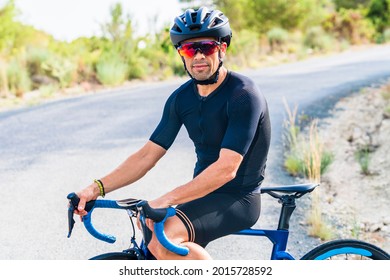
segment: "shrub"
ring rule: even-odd
[[[284,47],[286,44],[289,38],[289,34],[287,30],[283,29],[284,28],[275,27],[268,31],[267,34],[268,41],[270,45],[272,51],[283,51]]]
[[[387,43],[388,42],[390,42],[390,28],[388,28],[384,31],[383,36],[383,41]]]
[[[47,49],[39,48],[28,48],[26,54],[26,65],[31,76],[38,75],[42,75],[46,72],[45,71],[42,67],[43,64],[49,60],[49,59],[53,54],[48,51]]]
[[[235,33],[233,38],[234,42],[229,47],[227,51],[226,61],[229,63],[230,67],[234,67],[238,68],[245,67],[254,67],[258,66],[258,60],[256,59],[260,52],[259,41],[259,34],[253,31],[247,30],[243,30]]]
[[[146,58],[142,57],[133,57],[129,60],[128,67],[128,78],[131,79],[137,79],[144,78],[148,73],[149,69],[149,62]]]
[[[96,73],[98,81],[104,85],[111,85],[109,86],[119,85],[123,83],[127,80],[128,72],[129,72],[127,64],[121,60],[119,56],[114,53],[111,57],[107,56],[98,61],[96,67]]]
[[[17,96],[22,97],[24,93],[30,90],[31,88],[31,84],[32,84],[27,70],[25,66],[21,64],[18,60],[15,59],[8,64],[7,71],[8,86],[9,90]]]
[[[390,1],[388,0],[371,0],[368,11],[367,16],[372,22],[378,32],[379,33],[383,33],[383,32],[390,24]]]
[[[45,69],[46,74],[58,81],[61,88],[65,88],[70,86],[75,79],[76,79],[77,67],[73,62],[68,59],[62,57],[56,56],[51,56],[48,60],[42,63],[42,69]]]
[[[362,11],[354,9],[346,9],[342,8],[337,12],[331,13],[328,17],[323,23],[323,27],[325,31],[330,33],[335,34],[336,38],[340,40],[346,40],[353,44],[359,44],[364,43],[371,42],[375,34],[375,30],[374,26],[371,21],[364,16]]]
[[[333,44],[333,38],[328,34],[327,34],[321,26],[316,26],[308,29],[305,34],[303,44],[307,47],[316,51],[328,51],[332,48]]]

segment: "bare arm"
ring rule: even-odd
[[[135,153],[128,157],[125,161],[109,174],[101,179],[104,185],[106,193],[110,192],[130,184],[138,180],[144,176],[149,170],[153,168],[158,161],[165,155],[166,152],[167,151],[160,146],[150,141],[148,141],[142,148]]]
[[[188,183],[178,187],[162,196],[148,203],[155,208],[162,208],[187,202],[204,196],[220,187],[234,178],[243,158],[241,154],[228,149],[221,149],[219,159],[208,167],[200,174]]]
[[[126,160],[110,173],[104,177],[100,179],[104,186],[105,192],[108,193],[137,181],[141,178],[163,157],[166,152],[162,147],[150,141],[148,141],[140,150],[129,156]],[[93,183],[79,192],[80,202],[77,214],[84,215],[87,213],[84,209],[86,202],[96,199],[100,194],[99,188],[96,183]]]

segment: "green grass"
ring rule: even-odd
[[[364,146],[366,147],[362,147],[356,151],[355,156],[355,157],[359,164],[361,169],[362,174],[366,175],[370,175],[371,174],[370,167],[371,152],[369,148],[370,147]]]

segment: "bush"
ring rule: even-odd
[[[47,61],[43,62],[42,67],[48,75],[58,81],[61,88],[65,88],[70,86],[76,78],[77,68],[75,64],[68,59],[62,57],[56,56],[52,56]]]
[[[149,60],[143,57],[138,57],[135,56],[131,57],[128,63],[128,78],[131,79],[139,79],[143,78],[148,74],[149,70]]]
[[[374,25],[378,33],[382,34],[385,29],[390,26],[390,0],[372,0],[369,7],[368,11],[367,16],[370,19]]]
[[[358,10],[347,10],[342,8],[340,11],[330,14],[323,24],[323,27],[326,32],[334,34],[337,39],[342,40],[346,40],[353,44],[358,44],[371,42],[373,39],[375,34],[375,30],[374,26],[371,21],[364,16],[362,11]]]
[[[316,51],[328,51],[332,49],[334,39],[328,34],[327,34],[321,26],[315,26],[317,27],[313,27],[309,28],[305,34],[303,42],[304,46],[305,46]]]
[[[45,71],[42,67],[43,63],[44,63],[49,60],[49,59],[52,55],[48,50],[41,48],[29,48],[27,49],[26,58],[26,65],[28,69],[30,76],[38,75],[42,75],[46,72]]]
[[[267,32],[267,37],[272,51],[283,51],[284,48],[283,48],[286,44],[289,38],[289,34],[288,31],[282,28],[274,27],[276,28],[273,28]]]
[[[18,97],[22,97],[24,93],[29,91],[30,89],[31,91],[31,84],[32,84],[27,70],[25,66],[21,64],[18,60],[13,60],[9,65],[8,63],[7,71],[8,87],[11,92]]]
[[[256,57],[260,54],[259,39],[259,34],[253,31],[247,30],[241,30],[243,31],[236,32],[233,36],[231,45],[228,47],[227,52],[226,60],[229,64],[231,68],[250,67],[254,67],[258,66]]]
[[[127,80],[128,72],[128,65],[120,59],[120,58],[116,53],[111,55],[107,55],[97,62],[96,69],[96,73],[98,81],[104,85],[111,85],[109,86],[119,85],[123,83]]]
[[[385,43],[390,42],[390,28],[389,28],[385,30],[383,34],[383,39]]]

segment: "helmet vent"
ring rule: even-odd
[[[224,40],[229,46],[232,33],[230,27],[228,18],[219,10],[210,10],[206,7],[202,7],[197,10],[189,9],[179,16],[175,18],[173,27],[171,29],[170,34],[173,45],[177,47],[181,42],[190,39],[200,37],[212,37],[220,39],[224,38]]]

